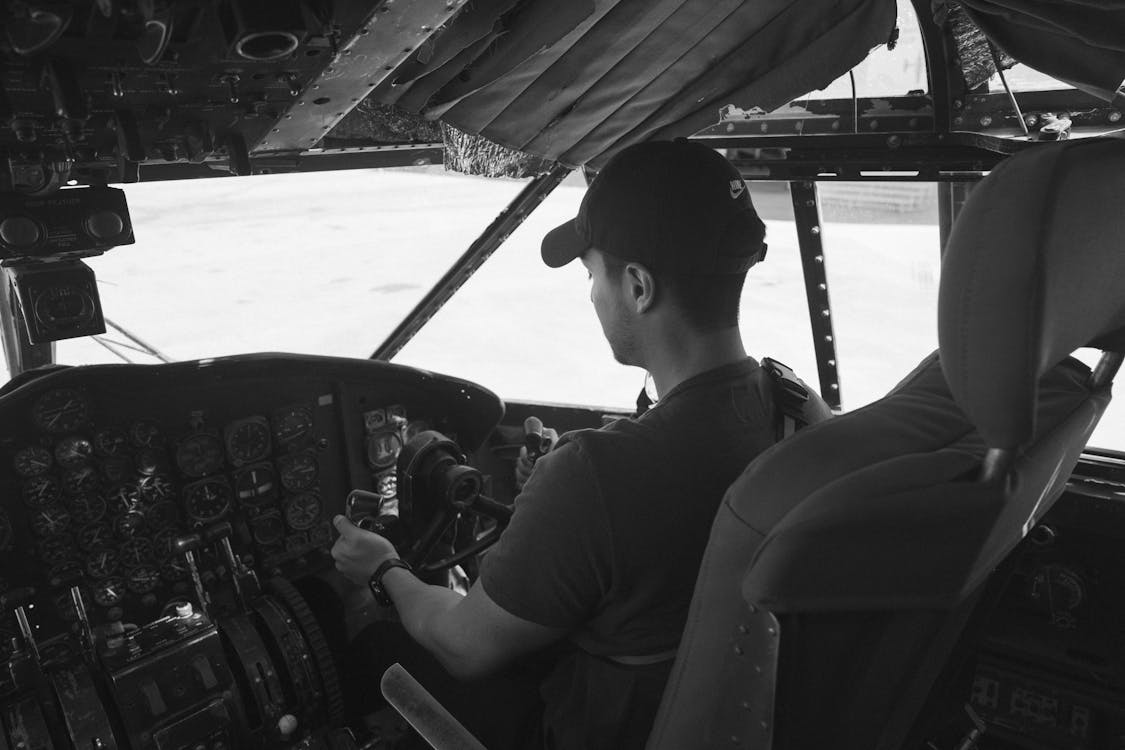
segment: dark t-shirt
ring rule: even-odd
[[[775,442],[773,406],[768,380],[753,359],[747,359],[700,374],[678,385],[640,418],[618,420],[600,429],[566,433],[552,452],[541,458],[517,501],[513,518],[498,544],[484,557],[480,579],[490,598],[510,613],[541,625],[570,629],[569,649],[543,683],[545,743],[552,748],[643,748],[683,629],[695,582],[714,516],[725,491],[754,456]]]

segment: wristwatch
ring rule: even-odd
[[[393,568],[402,568],[412,573],[412,567],[404,560],[397,558],[388,558],[379,565],[368,580],[368,586],[377,604],[383,607],[393,606],[393,602],[387,593],[383,585],[382,580],[386,573]]]

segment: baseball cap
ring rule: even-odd
[[[550,231],[542,240],[541,255],[549,267],[562,267],[593,247],[624,260],[639,262],[653,269],[689,274],[742,273],[765,257],[764,226],[755,210],[748,189],[737,170],[724,157],[708,147],[682,139],[671,141],[654,141],[629,146],[610,159],[588,188],[576,217]]]

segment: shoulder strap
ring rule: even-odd
[[[805,384],[789,366],[768,357],[761,359],[761,367],[770,377],[774,402],[777,408],[777,439],[781,440],[810,424],[832,417],[832,411],[819,395]]]

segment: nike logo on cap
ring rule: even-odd
[[[729,186],[730,188],[730,194],[732,199],[736,199],[746,190],[746,186],[742,180],[730,180]]]

